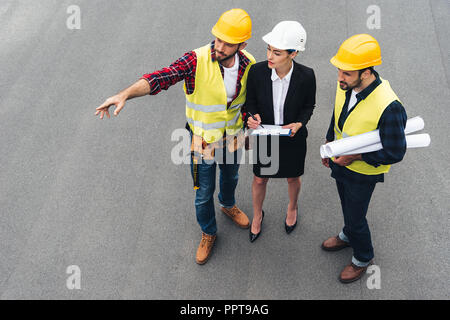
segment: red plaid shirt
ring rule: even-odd
[[[150,85],[150,95],[155,95],[162,90],[166,90],[171,86],[184,79],[185,82],[187,94],[193,94],[195,87],[195,77],[197,61],[196,53],[193,50],[184,54],[184,56],[180,58],[168,67],[162,69],[149,74],[144,74],[140,79],[146,79]],[[239,95],[241,88],[241,80],[250,61],[241,51],[238,51],[239,60],[238,79],[237,77],[236,91],[233,100]],[[213,63],[216,59],[214,45],[214,40],[211,43],[211,56]],[[222,74],[222,78],[224,75],[223,67],[219,64]]]

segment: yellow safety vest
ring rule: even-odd
[[[241,89],[239,95],[231,103],[227,109],[227,95],[225,85],[218,61],[212,62],[211,57],[211,44],[205,46],[195,50],[197,61],[195,79],[195,88],[193,94],[187,94],[185,84],[184,89],[186,96],[186,118],[192,132],[196,135],[201,137],[208,143],[216,142],[223,138],[224,134],[230,135],[234,135],[243,129],[243,123],[241,115],[241,107],[245,103],[246,95],[246,86],[249,67],[256,62],[254,57],[243,49],[242,52],[251,62],[247,67],[241,81]]]
[[[341,89],[338,82],[337,87],[334,114],[335,118],[334,132],[337,140],[341,139],[345,137],[352,136],[372,131],[377,129],[378,123],[386,107],[395,100],[399,100],[397,96],[393,91],[388,81],[380,78],[381,82],[365,99],[360,101],[354,108],[355,108],[348,116],[343,126],[342,133],[339,128],[338,123],[346,98],[345,91]],[[375,175],[388,172],[391,165],[381,165],[377,167],[370,165],[363,161],[358,160],[345,167],[357,173],[368,175]]]

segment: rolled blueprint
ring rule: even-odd
[[[422,130],[424,127],[424,120],[419,116],[407,120],[405,127],[405,135]]]
[[[320,152],[321,158],[330,158],[327,154],[325,150],[325,145],[321,145],[320,148]]]
[[[337,155],[341,155],[345,153],[352,152],[357,149],[363,148],[371,145],[376,144],[381,142],[379,134],[379,129],[373,131],[354,136],[348,137],[330,142],[320,147],[321,158],[329,158]],[[422,118],[418,116],[407,120],[405,128],[405,134],[407,134],[421,130],[424,128],[424,122]]]
[[[411,135],[407,135],[405,136],[408,149],[413,148],[427,147],[430,145],[431,139],[429,135],[429,134],[415,134]],[[383,149],[381,142],[375,144],[358,149],[357,149],[341,154],[335,156],[351,155],[354,154],[366,153],[376,151]]]

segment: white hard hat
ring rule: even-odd
[[[304,51],[307,37],[306,31],[300,23],[296,21],[282,21],[277,24],[270,33],[266,34],[262,39],[268,44],[278,49],[284,50],[288,50],[290,49],[300,51]]]

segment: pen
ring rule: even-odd
[[[255,121],[259,121],[249,112],[248,113]],[[259,125],[263,128],[264,128],[261,124]]]

